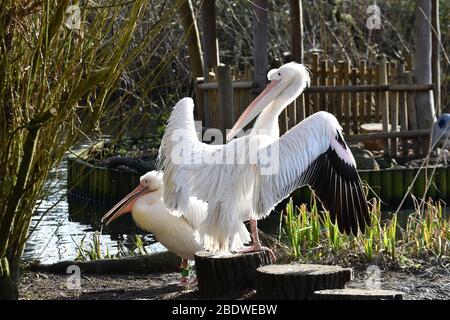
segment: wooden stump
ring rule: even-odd
[[[202,297],[209,298],[216,298],[222,296],[227,293],[254,287],[257,268],[272,263],[269,254],[265,251],[261,251],[248,253],[244,253],[220,255],[215,255],[206,251],[200,251],[195,254],[195,264],[199,293]]]
[[[344,288],[345,284],[352,279],[352,268],[343,268],[339,266],[318,265],[310,264],[290,264],[288,265],[272,265],[261,267],[257,269],[256,286],[258,298],[267,299],[312,300],[314,296],[314,292],[318,290]]]
[[[319,300],[403,300],[404,293],[399,291],[384,290],[378,289],[357,289],[350,288],[346,289],[332,289],[316,291],[314,294],[314,299]]]

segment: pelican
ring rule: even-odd
[[[101,221],[107,225],[123,214],[131,212],[134,221],[141,229],[153,233],[158,241],[170,251],[182,258],[182,276],[181,283],[188,283],[188,271],[189,260],[194,260],[194,256],[195,252],[202,250],[202,245],[195,238],[195,231],[205,218],[207,210],[207,204],[193,197],[189,198],[188,205],[184,213],[183,217],[177,217],[171,213],[162,201],[163,188],[163,172],[151,171],[140,177],[140,184],[131,192],[102,217]],[[244,224],[242,222],[237,236],[233,238],[233,246],[240,247],[251,239]]]
[[[449,152],[450,146],[449,138],[450,134],[450,114],[445,113],[440,116],[437,119],[433,124],[432,128],[431,143],[431,147],[432,149],[436,148],[436,151],[439,157],[442,157],[445,165],[447,165],[447,157]],[[442,148],[442,153],[437,152],[437,148]]]
[[[252,245],[241,251],[254,251],[263,249],[258,237],[257,220],[267,216],[276,205],[299,187],[307,185],[313,190],[342,232],[357,234],[364,231],[369,221],[367,204],[353,155],[342,137],[342,129],[337,120],[332,114],[321,111],[308,117],[280,137],[278,125],[278,115],[300,95],[310,82],[309,72],[302,64],[288,63],[267,73],[269,84],[247,108],[227,135],[227,141],[239,134],[246,125],[256,117],[255,123],[250,133],[232,140],[224,145],[208,145],[200,142],[196,134],[193,116],[193,102],[191,98],[184,98],[175,105],[169,119],[159,152],[159,166],[164,168],[164,201],[173,214],[182,215],[188,204],[187,200],[191,195],[208,202],[207,217],[199,227],[197,236],[202,239],[205,249],[215,252],[229,251],[229,239],[239,230],[238,226],[242,221],[250,219]]]

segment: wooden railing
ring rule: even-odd
[[[320,60],[319,54],[313,54],[305,65],[311,70],[311,86],[290,106],[282,114],[279,119],[281,133],[291,128],[306,117],[320,110],[327,111],[334,114],[340,122],[349,141],[364,141],[372,139],[380,139],[384,141],[384,154],[393,157],[418,157],[426,152],[425,144],[421,143],[424,136],[429,135],[429,130],[418,130],[418,122],[415,106],[415,92],[434,90],[433,84],[414,84],[410,63],[405,62],[400,64],[388,62],[384,60],[369,66],[365,60],[361,60],[357,66],[352,66],[349,62],[339,61],[334,64],[327,60]],[[230,128],[258,92],[252,81],[253,70],[249,67],[242,71],[228,66],[220,66],[209,72],[208,79],[199,79],[197,89],[202,99],[200,104],[204,107],[198,112],[197,117],[204,122],[204,126],[218,128],[225,132],[225,129]],[[381,123],[382,131],[375,133],[364,133],[360,126],[366,123]]]

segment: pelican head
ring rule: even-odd
[[[450,131],[450,114],[443,113],[440,117],[437,118],[432,127],[432,133],[431,146],[434,147],[436,146],[444,148],[449,147],[450,143],[449,135]]]
[[[264,90],[251,103],[242,114],[232,129],[227,133],[227,140],[231,140],[235,135],[262,112],[266,109],[273,108],[274,116],[278,116],[280,112],[299,96],[304,89],[309,86],[310,80],[309,70],[302,64],[294,62],[283,64],[280,68],[270,70],[267,75],[269,82]]]
[[[106,225],[116,219],[120,216],[126,213],[132,212],[134,218],[134,208],[137,201],[145,200],[147,204],[155,203],[161,201],[163,182],[163,173],[156,171],[151,171],[140,177],[140,184],[131,192],[121,200],[110,210],[102,217],[101,221],[104,222],[106,221]]]

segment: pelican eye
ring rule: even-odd
[[[281,72],[278,72],[278,76],[281,76]]]

